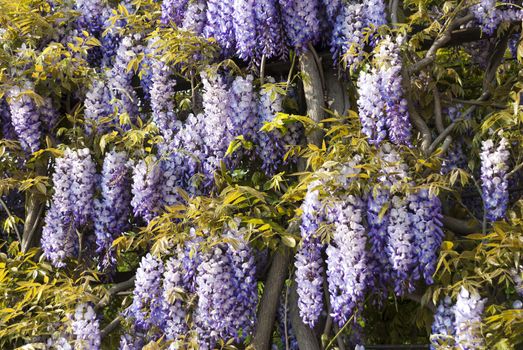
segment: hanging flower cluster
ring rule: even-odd
[[[447,295],[438,305],[436,311],[434,315],[434,319],[431,330],[431,334],[430,338],[431,344],[431,350],[437,350],[436,345],[448,345],[452,344],[455,334],[455,314],[454,307],[452,303],[452,299]]]
[[[472,12],[477,20],[480,24],[483,32],[489,36],[494,33],[501,22],[515,22],[520,21],[523,17],[523,10],[512,1],[508,1],[501,6],[497,6],[496,1],[492,0],[481,0],[479,3],[472,7]]]
[[[93,217],[94,208],[93,203],[95,177],[96,169],[88,148],[76,150],[66,149],[63,157],[57,159],[53,177],[54,191],[51,206],[45,215],[45,223],[42,234],[42,247],[46,258],[50,259],[54,266],[60,267],[64,265],[64,259],[74,255],[78,247],[78,238],[76,230],[90,223]]]
[[[358,101],[359,113],[363,133],[369,137],[369,143],[378,144],[388,136],[391,142],[398,145],[410,145],[411,131],[407,101],[404,96],[402,84],[402,62],[399,49],[402,41],[401,37],[394,39],[388,36],[378,44],[376,58],[379,68],[373,68],[367,72],[361,72],[358,81],[358,90],[359,94]]]
[[[507,176],[508,166],[508,162],[510,154],[507,148],[509,142],[503,137],[496,147],[492,139],[487,140],[482,142],[482,150],[480,155],[481,161],[481,174],[482,196],[484,204],[485,214],[489,221],[495,221],[503,218],[507,209],[509,196],[508,189],[508,180]]]
[[[142,218],[149,222],[156,214],[160,207],[160,183],[161,179],[160,168],[155,157],[145,160],[141,160],[134,166],[133,171],[132,197],[131,204],[133,208],[133,212],[134,216]]]
[[[455,336],[456,342],[459,348],[468,350],[477,349],[484,347],[484,342],[480,327],[481,327],[481,317],[483,312],[486,299],[481,299],[481,296],[477,292],[468,290],[464,287],[462,287],[458,295],[456,303],[454,307],[455,319]]]
[[[10,120],[20,142],[23,150],[29,153],[37,151],[40,147],[40,140],[42,136],[40,114],[36,105],[32,98],[23,94],[23,90],[18,87],[13,87],[9,92],[9,98],[8,100],[10,112]],[[32,87],[28,86],[29,90]]]

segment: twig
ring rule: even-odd
[[[435,118],[435,124],[437,129],[439,133],[443,132],[444,128],[443,121],[441,103],[441,101],[439,93],[437,86],[436,85],[433,89],[434,100]]]
[[[265,77],[265,70],[266,60],[266,56],[267,55],[263,54],[261,59],[260,68],[260,85],[264,85]]]
[[[518,166],[514,167],[514,169],[507,174],[507,177],[510,177],[517,173],[519,170],[523,168],[523,163],[520,163]]]
[[[353,313],[343,326],[330,341],[325,348],[325,350],[327,350],[331,347],[333,343],[341,334],[345,329],[351,322],[353,319],[355,314]]]
[[[428,50],[424,58],[417,62],[411,66],[409,72],[413,74],[418,72],[430,64],[434,62],[438,50],[446,45],[450,40],[452,36],[452,31],[456,28],[474,18],[474,14],[468,14],[464,16],[454,19],[434,42]]]
[[[9,217],[13,217],[7,205],[4,200],[0,197],[0,201],[1,205],[4,209]],[[15,221],[14,225],[14,229],[19,242],[22,242],[22,238]]]
[[[135,279],[135,275],[128,280],[114,285],[108,290],[106,295],[99,301],[95,308],[97,310],[104,307],[108,305],[112,297],[118,293],[132,288],[134,287]]]
[[[102,339],[106,337],[106,336],[114,330],[120,325],[122,320],[121,316],[118,316],[105,327],[100,333],[101,340]]]

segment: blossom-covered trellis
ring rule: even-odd
[[[384,344],[427,344],[434,349],[512,349],[522,342],[522,263],[523,203],[521,199],[523,170],[521,4],[517,2],[474,1],[290,0],[25,0],[14,2],[0,0],[0,220],[0,348],[31,349],[362,349]]]

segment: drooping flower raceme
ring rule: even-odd
[[[177,26],[181,26],[182,25],[189,0],[163,0],[161,6],[162,12],[161,17],[161,21],[163,25],[167,25],[172,22]]]
[[[185,253],[182,248],[177,251],[174,256],[169,259],[166,263],[163,278],[163,301],[165,304],[165,334],[168,340],[175,340],[182,335],[186,334],[188,327],[186,320],[187,312],[187,306],[183,299],[184,297],[183,293],[187,291],[187,287],[183,277],[185,273],[183,263]]]
[[[302,51],[306,50],[308,44],[314,44],[319,40],[320,36],[319,4],[318,0],[303,1],[299,0],[279,0],[281,15],[285,24],[285,29],[288,43],[298,51]]]
[[[207,4],[206,0],[195,0],[189,2],[182,25],[184,29],[191,31],[200,36],[204,31],[207,21],[207,13],[206,15],[207,8]]]
[[[155,58],[151,59],[152,69],[152,85],[150,93],[151,99],[152,118],[159,130],[161,134],[168,143],[171,140],[175,131],[177,118],[175,111],[175,103],[174,98],[176,81],[172,75],[173,74],[172,70],[168,65],[161,61]]]
[[[437,350],[436,345],[452,345],[455,332],[455,313],[451,298],[447,295],[438,305],[434,317],[434,321],[433,321],[430,339],[431,343],[431,350]]]
[[[96,168],[88,148],[83,148],[75,151],[71,151],[70,155],[71,167],[71,188],[69,189],[70,201],[74,220],[76,225],[80,226],[88,224],[92,218],[94,210],[93,201],[95,186],[95,180]]]
[[[232,56],[236,48],[236,42],[233,21],[234,11],[233,6],[234,0],[207,0],[207,20],[204,33],[207,37],[214,37],[222,49],[223,56],[227,57]]]
[[[135,325],[138,330],[148,330],[153,324],[161,328],[165,323],[164,307],[162,289],[162,275],[164,271],[164,267],[162,261],[150,254],[145,255],[142,259],[136,273],[135,288],[133,292],[133,302],[130,308],[130,314],[135,318]]]
[[[352,194],[335,202],[327,215],[328,221],[334,223],[332,238],[326,250],[327,256],[327,278],[333,319],[341,328],[346,323],[353,313],[355,308],[363,303],[367,284],[368,269],[367,271],[366,240],[365,228],[363,224],[363,202]]]
[[[307,193],[301,207],[302,211],[302,220],[300,228],[302,239],[301,245],[296,255],[295,268],[296,266],[296,275],[297,291],[299,298],[298,303],[300,315],[304,323],[313,328],[317,322],[323,308],[323,269],[324,271],[322,256],[323,246],[316,234],[317,231],[323,218],[322,205],[319,199],[319,190],[314,188],[318,186],[318,182],[314,182],[309,185]]]
[[[77,27],[81,30],[87,30],[92,35],[96,37],[100,35],[102,31],[103,25],[104,11],[110,10],[104,6],[104,2],[101,0],[75,0],[75,9],[81,13],[77,20]]]
[[[9,99],[8,99],[11,118],[11,122],[21,144],[23,150],[29,153],[36,152],[40,147],[40,139],[42,135],[40,116],[35,102],[29,96],[22,94],[24,92],[18,87],[12,87],[8,93]],[[29,85],[27,89],[31,88]]]
[[[254,3],[254,14],[256,21],[256,28],[257,32],[256,43],[256,55],[255,59],[257,60],[264,56],[268,59],[273,58],[283,57],[286,52],[286,47],[284,37],[283,25],[279,11],[277,0],[256,0]]]
[[[159,208],[160,202],[160,181],[161,179],[160,168],[155,157],[148,160],[141,160],[134,166],[133,173],[132,196],[131,204],[133,208],[134,216],[141,217],[147,221],[149,221],[154,217],[156,212]]]
[[[502,137],[497,147],[491,139],[482,142],[482,150],[480,155],[481,161],[481,173],[482,195],[486,217],[490,221],[494,221],[504,218],[507,207],[509,198],[508,189],[508,180],[507,176],[508,166],[508,162],[510,154],[507,149],[508,141]]]
[[[85,120],[85,127],[87,134],[91,134],[93,130],[93,127],[96,127],[98,132],[105,133],[108,129],[108,125],[102,122],[102,118],[107,118],[113,115],[113,107],[111,104],[111,94],[104,81],[100,79],[94,81],[92,86],[88,91],[84,102],[85,112],[84,110]]]
[[[362,126],[363,133],[369,137],[369,143],[378,144],[385,139],[387,135],[386,126],[385,106],[386,102],[381,95],[381,87],[382,85],[381,76],[376,69],[372,69],[370,72],[361,71],[357,84],[359,96],[357,102],[358,103],[359,115]]]
[[[407,101],[404,96],[404,92],[402,84],[402,61],[400,55],[400,46],[402,41],[402,37],[397,37],[394,41],[389,35],[380,42],[378,53],[376,55],[376,59],[380,66],[380,72],[382,84],[382,89],[381,91],[384,101],[386,101],[385,107],[386,113],[386,122],[389,139],[395,144],[410,145],[411,131],[412,126],[410,122]]]
[[[103,164],[101,184],[101,193],[102,197],[96,201],[96,211],[94,219],[94,230],[96,235],[97,251],[103,254],[107,253],[111,246],[113,240],[129,227],[129,218],[131,210],[131,171],[127,155],[123,152],[118,152],[112,151],[107,153]]]
[[[80,304],[76,306],[71,325],[72,331],[75,337],[75,349],[95,350],[99,350],[101,346],[101,337],[98,319],[92,306],[88,304]]]
[[[0,112],[1,134],[3,139],[13,140],[17,140],[17,135],[15,130],[11,122],[11,118],[10,111],[9,107],[5,99],[0,99]]]
[[[414,234],[415,244],[417,248],[419,272],[423,277],[427,284],[433,284],[433,279],[432,277],[435,272],[439,254],[440,247],[443,240],[441,203],[436,195],[432,195],[426,190],[421,190],[409,198],[409,206],[411,225],[411,229]]]
[[[459,348],[465,350],[471,350],[484,348],[484,340],[481,331],[481,321],[486,299],[481,299],[481,296],[475,291],[470,291],[463,287],[462,287],[458,295],[454,309],[455,319],[455,336],[456,342]]]
[[[233,22],[237,48],[236,49],[239,58],[246,60],[248,60],[254,56],[257,43],[257,25],[254,12],[255,0],[233,0],[233,8],[234,12],[233,17]]]
[[[496,0],[481,0],[478,4],[472,7],[472,11],[476,19],[481,25],[482,30],[485,34],[491,36],[496,29],[500,21],[500,17],[498,12],[496,9]]]

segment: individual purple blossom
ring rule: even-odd
[[[256,43],[256,61],[260,60],[264,55],[267,59],[283,57],[286,52],[286,45],[285,45],[283,25],[277,2],[276,0],[256,0],[254,3],[254,14],[256,21],[256,28],[257,32]]]
[[[236,44],[236,51],[239,58],[246,60],[251,59],[255,53],[255,51],[257,44],[257,24],[255,20],[254,6],[256,1],[254,0],[233,0],[233,10],[234,8],[233,21]]]
[[[71,166],[71,172],[70,176],[72,177],[70,192],[70,200],[75,224],[79,226],[86,225],[92,219],[94,210],[93,201],[96,169],[95,164],[92,159],[88,147],[71,152],[70,156]]]
[[[94,231],[96,236],[97,252],[107,254],[114,239],[129,227],[129,218],[131,211],[131,171],[127,155],[123,152],[118,152],[112,151],[106,154],[103,165],[101,183],[101,198],[96,201],[96,210],[94,218]]]
[[[444,235],[442,228],[442,214],[441,203],[437,196],[430,194],[428,190],[421,190],[409,198],[409,209],[410,213],[411,229],[414,233],[415,244],[417,248],[419,272],[423,277],[427,284],[431,284],[434,282],[432,277],[435,272],[441,245]]]
[[[111,103],[111,93],[103,79],[95,79],[91,87],[87,92],[84,102],[85,112],[84,110],[85,120],[85,130],[88,135],[92,134],[94,126],[95,128],[96,126],[97,132],[102,133],[106,132],[108,128],[102,119],[111,117],[113,114],[113,107]]]
[[[333,58],[336,63],[341,61],[344,65],[351,69],[361,62],[363,55],[365,17],[363,4],[357,3],[348,3],[343,5],[336,18],[334,23],[330,45]]]
[[[306,1],[296,0],[279,0],[281,15],[285,24],[286,35],[289,45],[300,51],[306,50],[309,44],[314,44],[320,39],[320,30],[319,9],[320,5],[317,0]]]
[[[75,349],[94,350],[99,350],[101,347],[101,339],[100,326],[95,312],[92,306],[88,304],[80,304],[76,306],[71,325],[72,331],[75,337]]]
[[[11,122],[21,144],[23,150],[29,153],[36,152],[40,147],[40,139],[42,135],[40,116],[35,102],[29,96],[24,94],[21,88],[17,87],[13,87],[8,91],[9,100],[8,100],[11,117]],[[31,89],[30,85],[25,89]]]
[[[491,138],[482,142],[482,150],[480,154],[481,164],[481,174],[482,196],[486,218],[490,221],[495,221],[503,218],[507,209],[509,196],[508,189],[508,178],[507,174],[508,168],[508,163],[510,154],[507,148],[508,142],[503,136],[497,146],[496,146]]]
[[[131,203],[134,215],[138,217],[141,217],[148,222],[155,216],[155,212],[159,209],[160,201],[160,183],[161,177],[160,168],[156,159],[154,157],[150,159],[138,161],[133,170],[132,198]]]
[[[394,288],[396,295],[400,296],[407,292],[412,292],[414,288],[413,282],[419,279],[419,273],[417,269],[418,258],[415,246],[416,240],[415,233],[411,231],[412,219],[408,212],[408,203],[407,199],[395,194],[391,199],[387,230],[388,240],[386,249],[392,269]]]
[[[129,71],[127,70],[129,63],[139,55],[143,50],[142,45],[139,45],[139,36],[126,36],[121,41],[116,53],[114,60],[114,65],[108,73],[108,86],[112,97],[116,102],[118,110],[118,114],[126,113],[132,122],[138,116],[140,103],[138,95],[134,89],[132,80],[134,75],[133,70]]]
[[[299,312],[304,323],[313,329],[316,324],[323,308],[323,273],[324,269],[322,256],[323,246],[316,234],[322,220],[323,220],[322,205],[319,199],[319,190],[314,188],[319,185],[316,181],[309,185],[309,187],[301,207],[302,211],[300,230],[301,231],[302,243],[297,253],[295,262]]]
[[[6,99],[0,99],[0,122],[2,126],[1,133],[3,139],[13,140],[17,140],[17,135],[15,130],[12,124],[9,106],[5,100]]]
[[[232,55],[236,48],[236,44],[233,20],[234,13],[233,4],[234,0],[207,0],[207,20],[204,32],[207,38],[213,37],[222,49],[223,56],[227,57]]]
[[[456,303],[454,307],[455,323],[455,338],[458,348],[465,350],[471,350],[484,348],[485,345],[483,337],[481,333],[481,326],[482,314],[484,310],[484,306],[487,300],[482,298],[476,291],[462,287],[458,295]]]
[[[90,34],[94,36],[98,36],[102,32],[103,24],[104,12],[109,10],[104,4],[103,0],[75,0],[75,9],[81,14],[77,19],[77,27],[81,30],[87,30]]]
[[[386,122],[389,138],[394,144],[410,145],[411,131],[412,127],[410,121],[407,101],[404,96],[404,92],[402,84],[402,61],[400,55],[400,45],[402,41],[402,37],[397,37],[394,42],[391,37],[387,36],[380,43],[378,52],[376,58],[380,65],[380,72],[382,84],[382,95],[386,103],[385,107],[386,111]]]
[[[165,270],[163,276],[163,298],[165,313],[165,323],[164,332],[168,340],[176,340],[181,336],[187,333],[188,327],[186,319],[188,310],[188,306],[184,300],[183,293],[187,292],[188,287],[184,277],[185,274],[183,262],[185,258],[185,253],[182,248],[177,250],[174,256],[169,259],[165,265]]]
[[[359,76],[357,85],[359,96],[357,102],[359,111],[359,115],[362,126],[362,131],[369,139],[369,143],[378,144],[386,138],[387,134],[386,126],[385,105],[387,103],[383,98],[381,94],[381,87],[382,85],[381,76],[376,69],[372,69],[371,71],[367,72],[362,71]]]
[[[150,92],[151,100],[152,118],[165,140],[169,142],[172,138],[176,130],[177,118],[175,111],[176,106],[174,102],[176,81],[173,76],[173,71],[169,66],[160,60],[155,58],[151,59],[152,69],[152,84]]]
[[[168,25],[173,22],[176,26],[181,26],[183,22],[185,16],[185,12],[188,6],[189,0],[163,0],[161,7],[162,12],[161,15],[161,21],[163,25]]]
[[[117,349],[122,350],[141,350],[145,344],[144,345],[144,341],[142,337],[137,337],[136,335],[124,334],[123,334],[120,339],[119,348]]]
[[[453,342],[455,331],[454,327],[455,323],[455,313],[452,299],[447,295],[438,305],[434,314],[434,320],[432,324],[430,339],[431,343],[430,348],[432,350],[440,349],[437,346],[451,345]]]
[[[149,253],[145,256],[142,259],[136,273],[135,287],[133,293],[133,302],[130,308],[130,313],[134,318],[137,329],[146,331],[153,325],[161,327],[165,323],[164,305],[163,300],[162,277],[164,270],[163,262]]]
[[[228,317],[228,321],[233,327],[232,333],[236,333],[236,337],[239,341],[243,341],[253,332],[256,320],[256,308],[258,300],[255,255],[253,250],[249,245],[245,237],[245,230],[229,229],[226,235],[235,241],[236,244],[231,244],[228,252],[230,256],[235,283],[234,283],[236,303],[233,312]]]
[[[202,35],[207,22],[207,4],[206,0],[194,0],[189,2],[182,25],[182,28],[193,32],[197,35]]]
[[[231,333],[231,326],[227,320],[230,320],[232,311],[234,310],[236,302],[236,295],[234,270],[228,250],[226,245],[214,245],[210,251],[203,254],[201,263],[198,267],[196,278],[196,287],[198,296],[198,300],[194,316],[196,327],[198,332],[200,349],[210,350],[214,348],[216,343],[220,339],[228,339],[237,335]],[[234,314],[233,317],[238,315]]]
[[[302,135],[300,127],[297,123],[286,125],[286,131],[275,129],[269,132],[262,131],[258,132],[257,139],[257,148],[256,152],[262,162],[261,169],[269,176],[275,175],[282,166],[290,161],[284,159],[289,147],[296,146],[300,141]],[[260,92],[258,102],[258,130],[267,122],[272,122],[278,113],[283,112],[283,104],[284,96],[275,91],[263,89]],[[266,82],[275,83],[275,81],[272,77],[268,77]]]
[[[333,223],[333,232],[330,243],[327,247],[327,278],[333,319],[341,328],[349,320],[356,308],[364,302],[366,288],[368,284],[369,271],[367,266],[366,239],[366,231],[363,225],[363,202],[353,195],[349,195],[334,203],[328,212],[327,217],[329,222]]]

